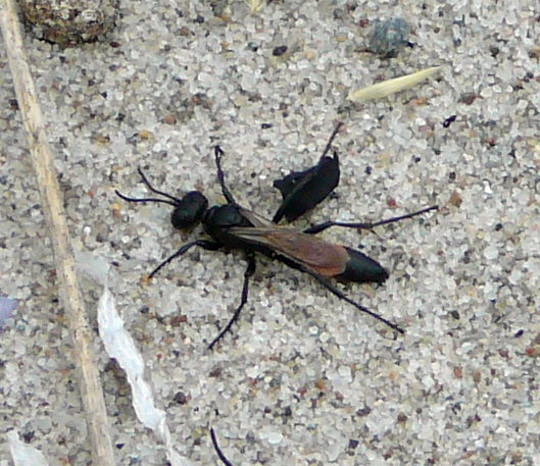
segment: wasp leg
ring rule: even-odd
[[[198,240],[191,242],[184,245],[177,251],[172,255],[165,260],[160,264],[150,273],[149,278],[153,278],[157,272],[176,258],[181,256],[194,246],[199,246],[207,250],[216,250],[222,247],[223,245],[219,243],[211,241],[205,240]]]
[[[321,156],[321,160],[328,153],[334,140],[343,125],[342,121],[337,123],[336,127],[331,135],[327,144],[325,147]]]
[[[224,154],[222,150],[219,146],[215,146],[215,160],[217,168],[217,172],[218,180],[220,184],[223,194],[229,204],[237,204],[232,194],[225,184],[224,173],[221,166],[221,159]]]
[[[369,315],[379,321],[383,323],[394,330],[402,334],[405,333],[403,329],[374,312],[354,301],[348,297],[334,285],[330,282],[324,278],[308,269],[302,268],[301,270],[306,272],[312,276],[327,289],[336,296],[341,299],[356,307],[360,311]]]
[[[231,462],[227,459],[222,451],[219,446],[217,440],[215,433],[213,428],[210,428],[210,434],[213,446],[219,458],[223,463],[224,465],[229,466],[233,466]]]
[[[437,210],[439,206],[430,206],[419,211],[412,213],[372,223],[349,223],[330,221],[315,225],[303,230],[304,233],[313,234],[319,233],[333,226],[346,227],[344,228],[367,229],[371,229],[375,227],[384,225],[421,215],[433,210]]]
[[[209,345],[208,349],[212,350],[214,346],[230,329],[233,324],[238,318],[241,311],[244,305],[246,304],[248,296],[248,291],[249,279],[255,272],[256,266],[255,259],[253,255],[248,255],[246,258],[248,263],[247,267],[244,273],[244,280],[240,304],[227,324],[213,340]]]

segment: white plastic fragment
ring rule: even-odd
[[[7,437],[12,458],[15,466],[49,466],[43,454],[38,450],[29,445],[26,444],[20,440],[16,430],[12,430],[7,433]]]
[[[429,77],[442,67],[437,66],[424,69],[411,74],[388,80],[351,92],[347,98],[355,102],[363,102],[374,99],[383,98],[394,93],[410,88]]]
[[[131,336],[125,329],[123,320],[117,311],[114,297],[106,283],[98,305],[98,318],[99,332],[109,357],[116,359],[119,365],[125,372],[132,391],[133,406],[137,416],[144,426],[153,430],[161,442],[166,445],[168,461],[174,466],[188,466],[192,463],[186,458],[176,452],[173,447],[170,432],[166,423],[166,414],[163,410],[156,408],[151,389],[149,385],[144,379],[144,361]]]
[[[6,297],[0,296],[0,331],[2,328],[3,324],[7,319],[11,318],[13,310],[17,308],[18,304],[18,300]]]

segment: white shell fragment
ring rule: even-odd
[[[43,454],[38,450],[29,445],[26,444],[20,440],[16,431],[12,429],[7,435],[11,455],[15,466],[47,466],[48,464]]]
[[[188,460],[180,455],[174,450],[169,429],[166,423],[166,414],[163,410],[156,408],[151,388],[144,378],[144,361],[133,339],[124,327],[124,323],[116,308],[115,299],[106,284],[98,305],[98,318],[99,332],[107,352],[110,357],[115,359],[125,372],[132,391],[133,406],[139,420],[148,428],[153,430],[160,440],[166,446],[168,459],[173,466],[187,466],[191,464]]]
[[[364,102],[370,100],[387,97],[387,96],[410,88],[431,76],[442,67],[436,66],[421,70],[411,74],[388,80],[360,89],[349,93],[347,98],[355,102]]]

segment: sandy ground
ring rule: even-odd
[[[64,50],[26,35],[27,51],[48,125],[75,248],[86,257],[97,257],[113,265],[112,289],[127,325],[144,355],[159,407],[166,410],[176,449],[195,464],[218,464],[207,431],[214,425],[225,453],[234,465],[540,464],[540,395],[538,378],[540,349],[540,139],[539,9],[536,1],[429,1],[419,2],[274,1],[254,15],[242,1],[228,3],[228,21],[216,16],[209,2],[123,2],[118,26],[102,41]],[[15,427],[27,443],[41,450],[51,464],[89,465],[89,448],[63,310],[59,305],[51,249],[25,139],[3,43],[0,53],[0,184],[0,292],[20,302],[0,335],[0,466],[11,465],[4,433]],[[215,177],[212,149],[218,142],[225,152],[224,167],[231,188],[241,203],[270,218],[281,200],[271,181],[285,174],[315,164],[337,120],[346,124],[335,143],[341,162],[341,182],[335,194],[297,226],[332,218],[344,221],[378,220],[437,203],[442,208],[435,214],[377,229],[376,234],[330,229],[321,236],[362,250],[382,263],[392,274],[384,286],[345,285],[346,293],[405,329],[405,335],[394,337],[387,328],[331,295],[313,280],[278,263],[260,260],[250,288],[249,302],[234,329],[211,353],[205,349],[239,302],[245,263],[241,253],[194,251],[169,266],[148,285],[141,278],[199,230],[184,234],[172,231],[169,206],[122,203],[113,190],[140,197],[147,194],[135,170],[140,165],[157,186],[178,196],[191,189],[203,190],[212,203],[224,202]],[[136,419],[124,374],[106,355],[96,330],[95,343],[119,465],[166,465],[164,449]],[[390,60],[363,52],[373,19],[401,15],[411,24],[413,46]],[[351,90],[434,65],[444,65],[440,74],[411,90],[363,105],[352,105],[345,100]],[[82,284],[90,319],[95,328],[99,285],[83,278]],[[288,46],[284,55],[273,56],[275,47]],[[441,123],[454,114],[457,119],[447,128]]]

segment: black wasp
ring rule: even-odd
[[[259,253],[310,275],[336,296],[399,332],[404,333],[401,328],[349,298],[328,279],[334,278],[346,281],[383,283],[388,277],[388,273],[379,263],[357,250],[325,241],[314,235],[333,226],[360,229],[369,229],[417,216],[439,208],[433,205],[416,212],[372,223],[348,223],[329,221],[312,226],[302,231],[276,224],[284,217],[288,221],[292,221],[325,199],[340,181],[339,161],[336,151],[333,157],[326,156],[340,128],[341,122],[333,132],[316,166],[300,172],[294,172],[274,182],[274,186],[282,192],[283,200],[271,222],[258,214],[239,205],[226,185],[224,172],[221,163],[224,153],[219,146],[215,146],[215,160],[218,180],[227,203],[208,208],[208,199],[198,191],[190,191],[180,199],[153,187],[139,167],[138,172],[149,190],[164,198],[130,198],[116,191],[116,195],[129,202],[153,202],[169,204],[174,207],[171,217],[172,225],[178,229],[190,228],[201,222],[210,239],[198,239],[186,244],[156,267],[150,274],[150,279],[166,265],[195,246],[209,250],[228,249],[244,250],[247,263],[245,272],[240,304],[229,321],[209,345],[210,350],[229,331],[247,301],[249,280],[256,270],[255,254]]]

